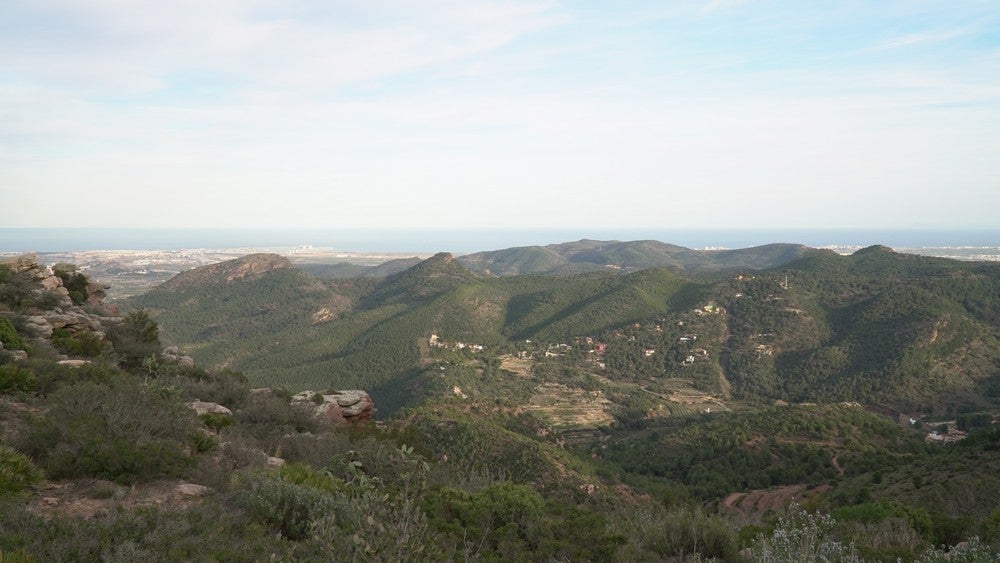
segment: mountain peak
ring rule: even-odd
[[[426,263],[435,263],[446,264],[455,260],[452,254],[448,252],[440,252],[425,260]]]
[[[893,249],[889,247],[884,245],[877,244],[857,250],[854,254],[859,255],[871,254],[880,253],[888,253],[893,254],[897,253]]]
[[[162,289],[173,290],[182,289],[186,287],[207,284],[223,284],[258,278],[270,271],[281,269],[295,268],[294,264],[287,258],[273,253],[258,253],[247,255],[239,258],[200,267],[180,273],[160,286]]]
[[[388,276],[376,294],[380,299],[390,299],[419,300],[435,295],[464,283],[477,279],[479,277],[466,268],[449,253],[441,252],[401,272]]]

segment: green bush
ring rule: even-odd
[[[90,382],[105,385],[113,385],[129,376],[116,367],[100,362],[94,362],[77,367],[59,365],[50,361],[35,361],[29,365],[35,373],[38,384],[37,391],[39,395],[46,396],[65,386],[86,382]]]
[[[18,334],[14,325],[9,318],[4,317],[0,317],[0,342],[6,350],[26,350],[28,346],[26,342]]]
[[[199,418],[205,426],[218,433],[221,429],[234,424],[234,420],[232,416],[218,413],[205,413],[207,414],[200,415]]]
[[[64,353],[72,356],[97,357],[108,349],[108,343],[92,332],[85,331],[72,334],[68,331],[64,329],[56,329],[53,333],[51,341],[54,346]]]
[[[29,555],[24,549],[19,549],[15,551],[5,552],[0,549],[0,563],[34,563],[35,559]]]
[[[87,299],[88,295],[87,288],[90,282],[86,276],[78,271],[75,265],[61,263],[53,265],[53,273],[60,278],[64,286],[67,290],[72,301],[76,305],[82,305]]]
[[[33,561],[118,561],[218,561],[222,562],[316,560],[288,542],[278,538],[237,510],[208,501],[182,509],[149,507],[129,510],[114,507],[101,517],[92,519],[54,515],[43,517],[25,509],[23,503],[0,503],[0,551],[4,556],[0,561],[6,563],[8,555],[16,555],[12,562]]]
[[[43,291],[34,298],[33,307],[43,310],[50,310],[60,305],[63,301],[62,296],[54,291]]]
[[[18,438],[21,448],[39,462],[52,478],[96,477],[126,484],[179,475],[192,463],[186,451],[196,428],[195,414],[174,396],[157,387],[143,385],[136,381],[122,380],[111,386],[85,382],[62,387],[51,394],[48,401],[49,408],[44,416],[32,422]]]
[[[0,365],[0,393],[23,392],[31,392],[37,389],[38,383],[34,374],[31,370],[11,364]]]
[[[771,535],[761,537],[750,550],[750,558],[756,561],[787,562],[808,562],[819,561],[842,562],[861,562],[854,545],[846,545],[836,540],[832,533],[836,522],[831,516],[820,513],[811,513],[792,504],[787,516],[780,518],[776,527]]]
[[[213,436],[204,432],[194,432],[192,435],[192,441],[195,451],[201,453],[216,449],[219,445],[218,440]]]
[[[283,480],[300,485],[306,485],[323,491],[330,492],[340,491],[344,489],[344,482],[341,480],[332,476],[328,471],[321,471],[313,468],[306,464],[298,463],[287,463],[279,469],[279,475]]]
[[[247,401],[250,394],[245,375],[241,373],[227,369],[211,372],[195,368],[189,372],[181,372],[172,377],[164,378],[164,382],[180,390],[183,397],[188,401],[197,400],[217,403],[234,410],[243,408]]]
[[[285,538],[292,540],[301,540],[307,538],[312,531],[314,524],[327,515],[335,512],[336,504],[333,497],[321,490],[308,485],[298,484],[267,474],[253,472],[238,477],[236,503],[255,519],[281,534]]]
[[[287,398],[268,393],[250,395],[244,408],[235,414],[237,421],[248,429],[259,438],[278,432],[285,433],[292,432],[312,432],[318,428],[318,422],[310,413],[303,409],[298,409],[292,406]]]
[[[0,445],[0,496],[22,492],[29,486],[42,480],[44,474],[27,457],[7,447]]]
[[[22,310],[34,304],[36,293],[40,286],[34,278],[28,274],[21,272],[16,272],[8,266],[0,264],[0,302],[16,310]]]
[[[425,501],[425,510],[429,514],[431,527],[437,530],[440,542],[450,551],[460,554],[459,559],[478,558],[489,560],[520,561],[527,560],[611,560],[621,540],[606,531],[604,520],[600,515],[557,503],[546,503],[533,488],[508,482],[494,483],[479,493],[469,493],[455,489],[443,488],[431,493]]]
[[[739,542],[736,531],[727,522],[717,515],[709,514],[700,509],[678,509],[667,511],[658,507],[645,507],[637,510],[630,510],[617,524],[619,533],[628,538],[628,543],[638,559],[670,560],[674,558],[683,558],[687,555],[698,554],[703,557],[731,561],[736,559]],[[761,532],[760,528],[748,526],[746,532],[741,530],[740,536]]]
[[[121,363],[124,368],[131,370],[139,369],[146,358],[159,355],[162,350],[162,346],[159,340],[159,327],[151,318],[145,310],[139,309],[128,313],[119,324],[109,327],[108,336],[113,345],[114,349],[121,359]]]

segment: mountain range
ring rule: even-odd
[[[26,256],[0,267],[0,560],[622,560],[808,561],[802,554],[823,553],[831,560],[988,561],[1000,559],[1000,273],[999,266],[905,255],[877,245],[848,256],[785,244],[734,252],[733,265],[760,254],[764,260],[737,267],[637,266],[659,243],[568,243],[592,264],[633,256],[589,271],[504,275],[469,268],[460,258],[443,252],[386,274],[320,279],[276,254],[254,254],[184,272],[116,310],[100,302],[105,289],[65,263],[51,271]]]
[[[630,243],[585,241],[545,247],[527,247],[456,257],[442,253],[383,278],[361,277],[322,281],[274,255],[255,255],[186,272],[150,292],[129,301],[127,306],[147,308],[160,321],[166,341],[188,350],[201,363],[244,370],[256,383],[300,388],[326,386],[370,388],[383,403],[405,405],[419,400],[406,389],[427,389],[428,342],[432,335],[444,342],[476,343],[493,358],[524,352],[524,341],[577,347],[580,338],[606,343],[603,362],[580,363],[580,369],[621,381],[649,380],[667,392],[683,386],[732,401],[843,401],[889,404],[893,409],[931,411],[990,406],[998,398],[1000,266],[900,254],[876,245],[847,256],[797,245],[779,244],[740,250],[701,252],[652,241]],[[581,263],[588,272],[568,273]]]

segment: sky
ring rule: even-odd
[[[0,5],[0,227],[335,228],[1000,228],[1000,3],[995,0],[756,1],[752,0],[601,1],[439,0],[1,0]]]

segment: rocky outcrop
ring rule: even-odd
[[[72,305],[68,290],[63,285],[62,281],[49,267],[40,265],[36,254],[25,254],[12,258],[1,260],[0,264],[10,267],[14,272],[27,275],[35,280],[39,285],[38,293],[48,292],[55,293],[60,296],[61,305]]]
[[[51,338],[53,331],[53,327],[47,321],[44,316],[38,315],[24,317],[24,329],[28,332],[45,339]]]
[[[375,406],[367,392],[360,390],[351,390],[321,393],[309,390],[297,394],[292,397],[293,404],[301,408],[310,410],[315,417],[332,426],[338,427],[357,422],[371,420],[376,410]]]
[[[0,261],[0,264],[10,267],[15,272],[26,275],[39,283],[36,291],[40,294],[49,293],[59,295],[58,305],[49,310],[24,317],[24,327],[27,332],[37,337],[47,339],[51,338],[55,330],[64,330],[72,334],[83,332],[92,332],[101,339],[105,339],[104,324],[118,322],[119,318],[100,315],[85,311],[81,307],[74,305],[68,291],[60,277],[54,274],[51,268],[39,264],[35,254],[27,254]],[[92,282],[87,285],[87,303],[91,305],[90,311],[113,312],[101,302],[106,286]]]
[[[169,346],[161,354],[161,359],[166,362],[176,364],[181,367],[188,368],[194,368],[195,363],[192,357],[182,354],[176,346]]]
[[[107,291],[111,286],[91,281],[87,286],[86,290],[88,295],[86,303],[92,305],[103,305],[103,299],[107,297]]]
[[[12,360],[17,361],[23,361],[27,360],[27,352],[23,350],[10,350],[6,352]]]
[[[230,409],[217,403],[211,402],[205,402],[198,400],[188,403],[188,406],[193,409],[198,416],[209,414],[214,414],[230,416],[233,414]]]

